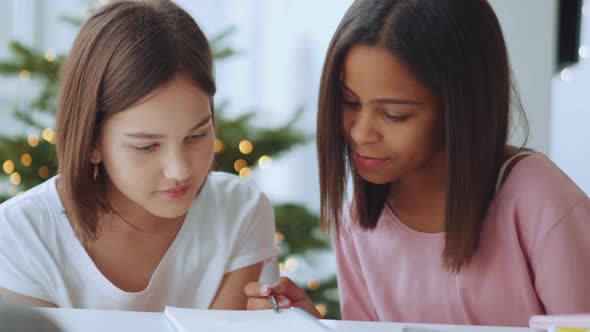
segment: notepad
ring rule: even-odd
[[[249,311],[214,310],[189,309],[173,307],[165,307],[164,315],[175,328],[177,332],[234,331],[247,332],[245,331],[268,332],[298,332],[302,331],[309,332],[320,332],[331,331],[331,329],[312,316],[298,308],[282,309],[278,314],[271,310]]]
[[[530,318],[529,323],[530,328],[547,330],[552,327],[558,327],[581,328],[590,328],[590,313],[586,314],[566,315],[537,315]]]

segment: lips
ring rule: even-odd
[[[172,188],[166,190],[160,191],[160,193],[171,198],[179,198],[184,196],[187,192],[190,187],[189,185],[183,185],[185,186],[181,186]]]
[[[388,161],[389,161],[389,158],[375,158],[362,155],[358,153],[355,153],[354,157],[357,167],[371,170],[379,167],[383,165]]]

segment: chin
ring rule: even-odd
[[[172,219],[180,217],[186,214],[190,208],[192,201],[185,204],[166,204],[161,206],[153,205],[147,210],[152,214],[158,217],[166,219]]]
[[[363,180],[376,185],[387,184],[395,181],[397,177],[392,177],[391,175],[387,176],[386,176],[379,174],[372,173],[358,172],[359,175]]]
[[[173,219],[178,218],[184,215],[188,212],[188,209],[178,210],[167,210],[161,209],[163,210],[155,211],[151,211],[152,214],[158,217],[165,219]]]

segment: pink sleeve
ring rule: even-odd
[[[531,261],[532,266],[535,277],[535,285],[538,296],[545,309],[547,314],[566,314],[590,312],[590,199],[586,198],[571,208],[566,215],[543,235],[536,245]]]
[[[334,243],[337,266],[337,270],[338,288],[342,319],[347,320],[376,321],[378,320],[372,303],[370,299],[366,282],[362,274],[362,269],[349,226],[342,222],[339,235],[335,236]]]

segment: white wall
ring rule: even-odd
[[[552,130],[551,148],[553,160],[588,194],[590,194],[590,148],[588,144],[590,140],[590,46],[590,1],[585,0],[586,14],[582,17],[581,40],[581,54],[586,56],[581,58],[579,63],[569,68],[564,72],[563,79],[560,74],[556,74],[553,79],[553,93],[551,130]]]
[[[555,44],[557,33],[557,0],[489,0],[493,7],[500,21],[508,48],[515,79],[530,126],[529,146],[547,154],[551,154],[551,84],[556,56],[555,51]],[[521,144],[522,134],[516,134],[511,141],[516,144]]]

